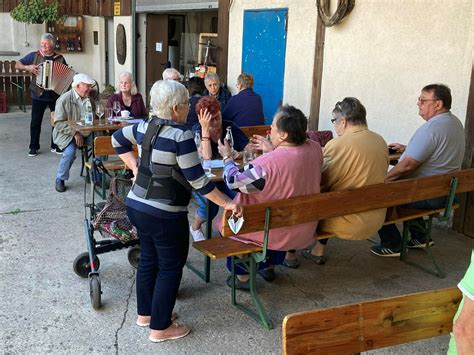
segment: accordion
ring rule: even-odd
[[[45,90],[51,90],[60,95],[68,90],[73,80],[73,78],[76,73],[73,69],[64,64],[50,60],[46,60],[38,65],[38,74],[36,78],[36,85]]]

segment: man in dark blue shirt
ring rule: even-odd
[[[266,124],[263,112],[263,106],[261,97],[253,91],[254,79],[252,75],[248,73],[243,73],[238,76],[237,83],[238,94],[232,97],[231,98],[222,112],[223,119],[234,122],[239,127],[262,125]]]
[[[66,65],[66,62],[63,56],[54,52],[54,36],[48,32],[42,35],[40,43],[40,50],[35,52],[31,52],[18,61],[15,65],[15,68],[27,71],[33,74],[30,87],[32,100],[32,106],[30,130],[30,135],[29,156],[33,157],[37,155],[40,148],[40,140],[41,126],[45,110],[48,106],[52,113],[55,109],[55,102],[59,96],[54,91],[42,89],[36,85],[36,77],[38,74],[38,64],[42,63],[47,60],[56,61]],[[51,151],[61,155],[62,151],[51,141]]]

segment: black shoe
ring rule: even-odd
[[[27,154],[31,157],[34,157],[38,155],[38,150],[36,149],[30,149],[29,154]]]
[[[264,280],[268,282],[271,282],[275,280],[275,273],[273,268],[266,268],[268,269],[263,269],[258,271],[258,274],[263,277]]]
[[[411,249],[425,248],[427,247],[426,243],[427,245],[426,241],[422,241],[418,239],[414,238],[413,238],[407,242],[407,247]],[[430,247],[434,245],[434,243],[431,239],[428,243],[428,247],[429,245]]]
[[[245,281],[240,281],[236,276],[235,283],[235,288],[247,291],[251,290],[250,289],[249,280]],[[229,276],[226,281],[227,285],[230,287],[232,287],[231,282],[231,276]]]
[[[66,189],[65,185],[64,180],[61,180],[57,179],[55,185],[55,187],[56,191],[61,193],[66,191]]]

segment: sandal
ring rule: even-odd
[[[327,259],[325,256],[317,256],[312,254],[310,250],[303,250],[302,253],[303,257],[304,257],[313,261],[318,265],[323,265],[326,263]]]

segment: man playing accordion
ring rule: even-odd
[[[54,36],[49,33],[45,33],[41,36],[40,47],[39,51],[31,52],[18,61],[15,66],[18,69],[25,70],[33,74],[30,87],[32,100],[32,106],[30,130],[30,135],[29,156],[33,157],[37,155],[40,148],[40,138],[41,128],[44,112],[48,106],[51,112],[55,111],[55,104],[59,95],[51,90],[44,90],[36,85],[38,72],[38,65],[47,60],[67,64],[63,56],[54,52]],[[63,152],[51,141],[51,151],[60,154]]]

